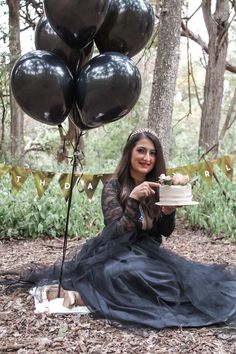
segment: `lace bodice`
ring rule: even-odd
[[[110,223],[115,222],[116,224],[117,231],[122,233],[134,230],[136,228],[141,229],[140,224],[141,215],[140,210],[140,202],[130,197],[128,198],[124,210],[120,203],[120,187],[119,183],[117,179],[114,178],[105,183],[102,193],[102,208],[104,217],[104,221],[105,225],[109,225]],[[170,215],[160,215],[159,219],[153,223],[153,227],[148,231],[152,236],[159,237],[162,235],[169,236],[172,232],[174,228],[175,224],[175,212]]]

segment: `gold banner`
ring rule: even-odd
[[[183,174],[183,175],[187,175],[191,178],[195,176],[199,168],[200,163],[196,163],[194,164],[183,166],[172,168],[168,168],[167,171],[168,174],[177,173],[177,172]]]
[[[36,187],[38,194],[39,198],[41,198],[47,189],[51,181],[55,175],[55,173],[51,172],[44,172],[40,171],[32,170],[33,180],[34,178],[34,183]]]
[[[220,168],[225,174],[229,179],[231,182],[233,179],[233,169],[234,161],[236,156],[234,155],[231,155],[227,156],[220,158],[217,160],[217,164]]]
[[[216,161],[206,161],[202,163],[201,162],[198,172],[203,179],[210,185],[212,183],[212,179],[214,170],[214,166],[216,163]]]
[[[64,173],[60,175],[58,181],[64,196],[66,201],[68,200],[71,186],[71,182],[72,184],[72,189],[73,189],[79,177],[78,175],[74,175],[72,181],[72,176],[73,175]]]
[[[170,174],[178,172],[187,175],[191,178],[198,174],[210,185],[214,174],[214,166],[217,165],[229,179],[231,182],[233,178],[234,166],[234,161],[236,157],[236,154],[231,154],[214,160],[182,166],[167,169],[167,174]],[[13,192],[17,193],[21,188],[29,176],[32,174],[39,198],[42,197],[55,175],[55,172],[47,172],[27,169],[19,166],[13,166],[2,164],[0,164],[0,179],[9,172],[11,179]],[[113,174],[109,173],[105,173],[103,174],[83,174],[80,183],[83,188],[83,190],[90,199],[92,198],[100,181],[104,184],[107,180],[111,178]],[[58,181],[64,196],[66,200],[68,200],[71,181],[71,174],[65,173],[59,175]],[[73,188],[82,174],[75,174],[72,182]]]
[[[92,199],[93,196],[99,182],[101,177],[101,175],[91,175],[87,174],[82,176],[81,183],[83,187],[85,192],[89,199]]]
[[[11,167],[9,166],[3,165],[5,164],[0,164],[0,179],[9,171]]]
[[[104,174],[100,175],[101,177],[100,178],[103,184],[110,179],[113,175],[114,174]]]
[[[12,191],[15,193],[17,193],[21,188],[27,179],[31,172],[30,170],[19,167],[15,166],[17,167],[12,167],[9,171],[11,177],[12,185]]]

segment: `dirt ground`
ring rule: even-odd
[[[17,353],[21,354],[46,353],[77,353],[104,354],[108,353],[125,354],[163,354],[167,353],[180,354],[210,354],[236,354],[236,328],[231,328],[224,326],[218,326],[196,329],[167,329],[159,331],[148,329],[124,329],[110,325],[106,320],[94,320],[88,315],[75,315],[35,314],[33,298],[28,292],[18,290],[10,295],[1,295],[0,310],[0,353]],[[176,230],[170,238],[164,242],[164,247],[167,247],[188,258],[194,260],[209,262],[226,262],[236,265],[236,244],[231,243],[223,237],[209,239],[199,231],[195,232],[186,229],[179,221]],[[30,241],[0,241],[0,270],[7,269],[33,261],[53,262],[62,255],[63,239],[38,239]],[[76,247],[80,241],[72,240],[67,243],[70,250]]]

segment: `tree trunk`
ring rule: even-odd
[[[153,80],[149,109],[148,120],[148,126],[158,134],[163,147],[165,159],[168,160],[169,154],[173,106],[178,68],[179,60],[180,37],[181,31],[181,14],[182,0],[164,0],[162,6],[160,16],[158,35],[157,41],[158,43],[156,59]]]
[[[199,142],[199,151],[204,152],[211,151],[213,156],[216,156],[218,151],[218,141],[219,127],[221,115],[221,108],[223,96],[224,82],[224,75],[226,63],[226,59],[228,44],[228,36],[229,0],[217,0],[215,12],[212,16],[211,9],[211,1],[207,0],[202,0],[202,9],[204,18],[208,33],[209,39],[208,49],[209,51],[208,62],[206,70],[204,93],[204,99],[201,120]]]
[[[10,70],[11,70],[15,62],[20,56],[21,52],[20,39],[20,18],[19,14],[20,6],[20,0],[7,0],[7,3],[9,11],[9,40],[10,62]],[[13,158],[20,160],[23,152],[24,145],[23,124],[23,112],[19,107],[11,93],[11,146],[11,153]]]

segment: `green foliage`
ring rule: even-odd
[[[116,122],[112,123],[112,130],[110,125],[87,131],[85,138],[85,170],[91,173],[113,173],[121,156],[122,150],[130,132],[134,129],[139,126],[145,125],[142,121],[135,108],[127,117]]]
[[[28,179],[25,184],[17,194],[12,194],[10,180],[5,176],[0,182],[1,197],[0,204],[0,238],[9,238],[14,237],[19,238],[23,237],[25,238],[43,236],[63,236],[65,232],[66,219],[67,213],[67,204],[61,191],[59,184],[53,180],[44,195],[39,199],[34,185],[32,180]],[[92,200],[89,200],[85,193],[79,193],[77,187],[74,188],[69,222],[68,235],[72,237],[77,236],[82,238],[87,236],[96,234],[101,229],[103,224],[100,203],[101,185],[98,187]]]
[[[58,337],[64,337],[66,334],[68,330],[68,326],[67,323],[63,323],[60,327],[57,334]]]
[[[223,234],[233,241],[236,241],[236,179],[232,184],[219,170],[217,174],[220,185],[214,180],[210,186],[202,180],[199,180],[194,187],[193,190],[194,199],[200,202],[198,206],[182,208],[178,209],[178,215],[187,220],[190,226],[194,229],[202,229],[205,234],[219,236]]]
[[[30,120],[28,125],[30,125],[25,128],[26,132],[25,139],[26,146],[33,141],[33,145],[40,146],[44,149],[43,153],[40,149],[35,151],[33,150],[26,155],[25,161],[30,168],[41,169],[45,171],[64,172],[68,172],[69,167],[66,163],[62,164],[58,164],[56,158],[58,149],[60,145],[60,138],[59,131],[57,126],[50,126],[36,122],[33,119],[29,118]]]

